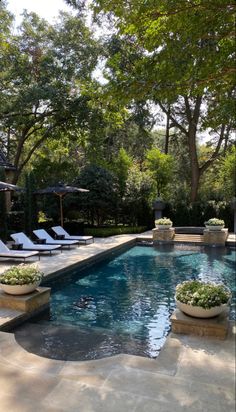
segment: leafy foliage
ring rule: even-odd
[[[231,294],[229,290],[222,284],[206,283],[195,280],[190,281],[186,281],[176,286],[176,299],[181,302],[189,305],[201,307],[205,309],[209,309],[213,307],[228,303],[229,299],[231,298]]]
[[[77,220],[83,219],[91,223],[103,222],[153,226],[152,202],[157,190],[169,204],[169,210],[164,211],[179,225],[203,225],[204,221],[212,216],[224,219],[227,227],[232,228],[232,213],[228,203],[235,193],[235,148],[232,143],[232,129],[234,125],[234,27],[233,13],[235,6],[226,0],[170,1],[117,0],[67,1],[79,10],[76,17],[63,12],[55,24],[50,24],[33,13],[25,13],[19,31],[13,31],[13,17],[7,10],[6,2],[1,0],[0,8],[0,147],[17,169],[14,181],[33,171],[37,187],[41,188],[59,181],[71,183],[88,168],[84,188],[89,183],[92,188],[90,195],[66,196],[64,204],[67,218],[73,210]],[[96,24],[109,23],[113,29],[97,41],[86,24],[86,6],[88,2],[96,16]],[[37,201],[47,215],[56,219],[57,199],[52,196]],[[104,63],[104,75],[107,81],[104,85],[95,80],[94,71],[101,59]],[[169,117],[169,127],[152,131],[155,122],[164,121],[163,114]],[[94,173],[90,166],[103,168],[103,175]],[[207,136],[209,140],[204,144],[199,138]],[[92,185],[92,180],[98,185],[99,191]],[[12,214],[9,221],[13,222],[17,219]],[[1,217],[3,230],[6,219]],[[167,130],[170,138],[167,146]]]
[[[132,159],[127,153],[124,148],[121,148],[118,153],[117,157],[113,160],[112,166],[112,170],[114,174],[115,174],[118,180],[119,189],[120,197],[122,198],[125,192],[126,184],[126,183],[128,176],[129,170],[132,164]]]
[[[182,134],[186,140],[190,165],[191,183],[191,201],[196,202],[200,180],[221,153],[222,146],[227,147],[230,137],[230,131],[234,124],[234,87],[235,83],[234,50],[234,5],[226,0],[195,1],[190,4],[188,0],[183,0],[179,2],[162,0],[157,3],[150,0],[130,0],[127,4],[126,0],[97,0],[92,3],[96,13],[102,17],[105,13],[112,21],[117,31],[116,35],[111,36],[111,51],[108,58],[106,75],[109,80],[109,90],[119,99],[125,102],[133,100],[150,100],[158,104],[163,112],[168,115],[171,122]],[[208,129],[213,152],[201,165],[198,156],[197,143],[201,132]]]
[[[6,240],[7,238],[7,218],[6,199],[5,194],[4,192],[0,192],[0,235],[3,240]],[[5,172],[4,168],[0,167],[0,181],[5,181],[6,179]]]
[[[31,235],[32,231],[36,228],[37,220],[37,210],[36,199],[34,193],[35,189],[36,191],[34,175],[31,171],[31,173],[25,175],[25,191],[26,189],[25,196],[25,230],[28,235]]]
[[[16,34],[11,33],[8,38],[8,44],[2,51],[5,64],[3,87],[0,91],[0,101],[5,103],[0,108],[0,125],[2,145],[6,153],[10,151],[11,159],[17,169],[15,182],[33,155],[43,144],[48,139],[57,139],[65,129],[72,136],[77,136],[77,130],[89,121],[91,110],[88,103],[90,99],[85,92],[86,84],[91,81],[92,72],[96,65],[98,50],[98,44],[92,37],[83,20],[61,12],[60,21],[53,26],[41,19],[34,13],[25,12],[20,29]],[[10,31],[10,25],[6,30]]]
[[[157,195],[159,196],[164,190],[167,185],[171,180],[173,175],[174,167],[174,160],[172,156],[161,153],[159,149],[153,148],[147,152],[146,157],[146,165],[150,172],[153,178],[156,182],[157,188]]]
[[[224,226],[225,224],[224,220],[219,219],[215,218],[210,218],[209,220],[205,222],[205,225],[212,226]]]
[[[136,226],[134,227],[130,226],[120,226],[116,227],[107,227],[95,228],[97,227],[91,228],[85,228],[84,233],[86,235],[97,237],[105,237],[118,235],[127,234],[131,234],[140,233],[144,232],[147,228],[144,226]]]
[[[149,227],[152,227],[153,222],[151,203],[155,193],[154,184],[153,180],[150,177],[149,173],[145,171],[141,171],[137,165],[133,165],[129,170],[128,177],[126,183],[126,188],[124,196],[123,211],[123,216],[130,224],[134,225],[138,225],[145,224]]]
[[[227,200],[231,200],[235,195],[236,183],[236,147],[232,146],[222,161],[219,169],[219,179],[222,186],[222,190],[224,194],[224,196]]]
[[[157,219],[155,220],[155,224],[158,225],[171,225],[171,227],[173,223],[169,218],[163,217],[164,218]]]
[[[31,284],[36,282],[41,281],[43,275],[39,270],[37,266],[31,266],[22,264],[17,266],[13,266],[5,271],[0,277],[0,283],[10,285],[20,285]]]
[[[98,166],[92,165],[88,165],[83,168],[76,183],[90,191],[89,193],[83,193],[83,201],[81,198],[81,205],[83,210],[89,215],[90,219],[94,224],[95,220],[99,226],[102,224],[107,216],[114,214],[116,208],[118,187],[117,182],[113,174],[107,170]]]

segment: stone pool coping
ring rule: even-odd
[[[235,412],[235,389],[234,385],[235,373],[235,329],[231,323],[228,338],[224,341],[207,338],[170,334],[156,360],[124,354],[98,360],[78,362],[53,360],[41,357],[26,351],[17,343],[13,334],[0,331],[0,403],[2,412],[35,412],[115,412],[121,411],[128,412],[168,412],[172,410],[179,412],[195,411],[220,412]],[[136,238],[149,239],[148,233],[146,236],[128,235],[116,236],[108,239],[96,240],[94,244],[80,247],[52,257],[42,257],[40,267],[48,278],[55,272],[60,276],[61,271],[68,266],[73,267],[81,262],[91,265],[91,256],[104,257],[106,253],[117,250],[125,245],[135,243]],[[12,265],[12,261],[3,266]]]

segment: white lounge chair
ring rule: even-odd
[[[90,241],[94,242],[94,237],[92,236],[79,236],[69,235],[67,231],[61,226],[57,226],[50,228],[57,234],[55,235],[62,236],[60,235],[64,236],[65,241],[66,240],[77,240],[78,242],[85,243],[85,244]]]
[[[44,239],[46,240],[46,244],[50,245],[54,245],[67,246],[70,248],[70,246],[76,245],[80,242],[73,240],[56,240],[51,237],[44,229],[37,229],[39,230],[34,230],[33,232],[39,240],[40,239]]]
[[[11,235],[12,239],[16,242],[14,243],[22,244],[23,246],[23,250],[29,250],[41,252],[49,252],[50,254],[51,255],[53,251],[60,249],[60,245],[54,245],[56,246],[44,244],[36,244],[31,241],[23,232],[19,232]]]
[[[16,259],[23,259],[25,262],[25,259],[32,257],[37,255],[40,260],[40,256],[38,251],[27,252],[22,250],[10,250],[0,239],[0,257],[11,259],[13,258]]]

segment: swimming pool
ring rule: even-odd
[[[163,345],[170,328],[170,315],[175,308],[174,293],[176,284],[187,279],[197,278],[205,281],[210,280],[221,282],[227,285],[235,292],[234,272],[235,268],[235,251],[225,248],[204,248],[180,245],[176,246],[149,247],[136,246],[111,259],[93,266],[82,271],[75,271],[50,283],[52,288],[50,317],[33,321],[16,329],[15,334],[16,338],[26,349],[48,357],[60,359],[75,360],[95,359],[120,353],[125,353],[155,358]],[[235,295],[231,311],[231,317],[235,319]]]

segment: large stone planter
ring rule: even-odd
[[[171,227],[166,229],[163,230],[163,229],[156,228],[152,230],[153,236],[153,242],[169,242],[173,241],[175,234],[175,229]]]
[[[14,285],[0,284],[1,289],[6,293],[12,295],[22,295],[30,293],[34,291],[39,285],[41,281],[41,280],[39,281],[31,284],[19,285]]]
[[[211,318],[219,315],[224,312],[228,310],[228,304],[223,304],[219,306],[213,307],[209,309],[205,309],[201,307],[197,306],[194,306],[183,303],[179,301],[175,298],[176,305],[178,309],[179,309],[184,313],[192,317],[197,318]]]
[[[204,229],[203,234],[203,240],[205,244],[215,246],[224,246],[228,236],[228,229],[224,229],[226,228],[219,230],[214,230]]]

